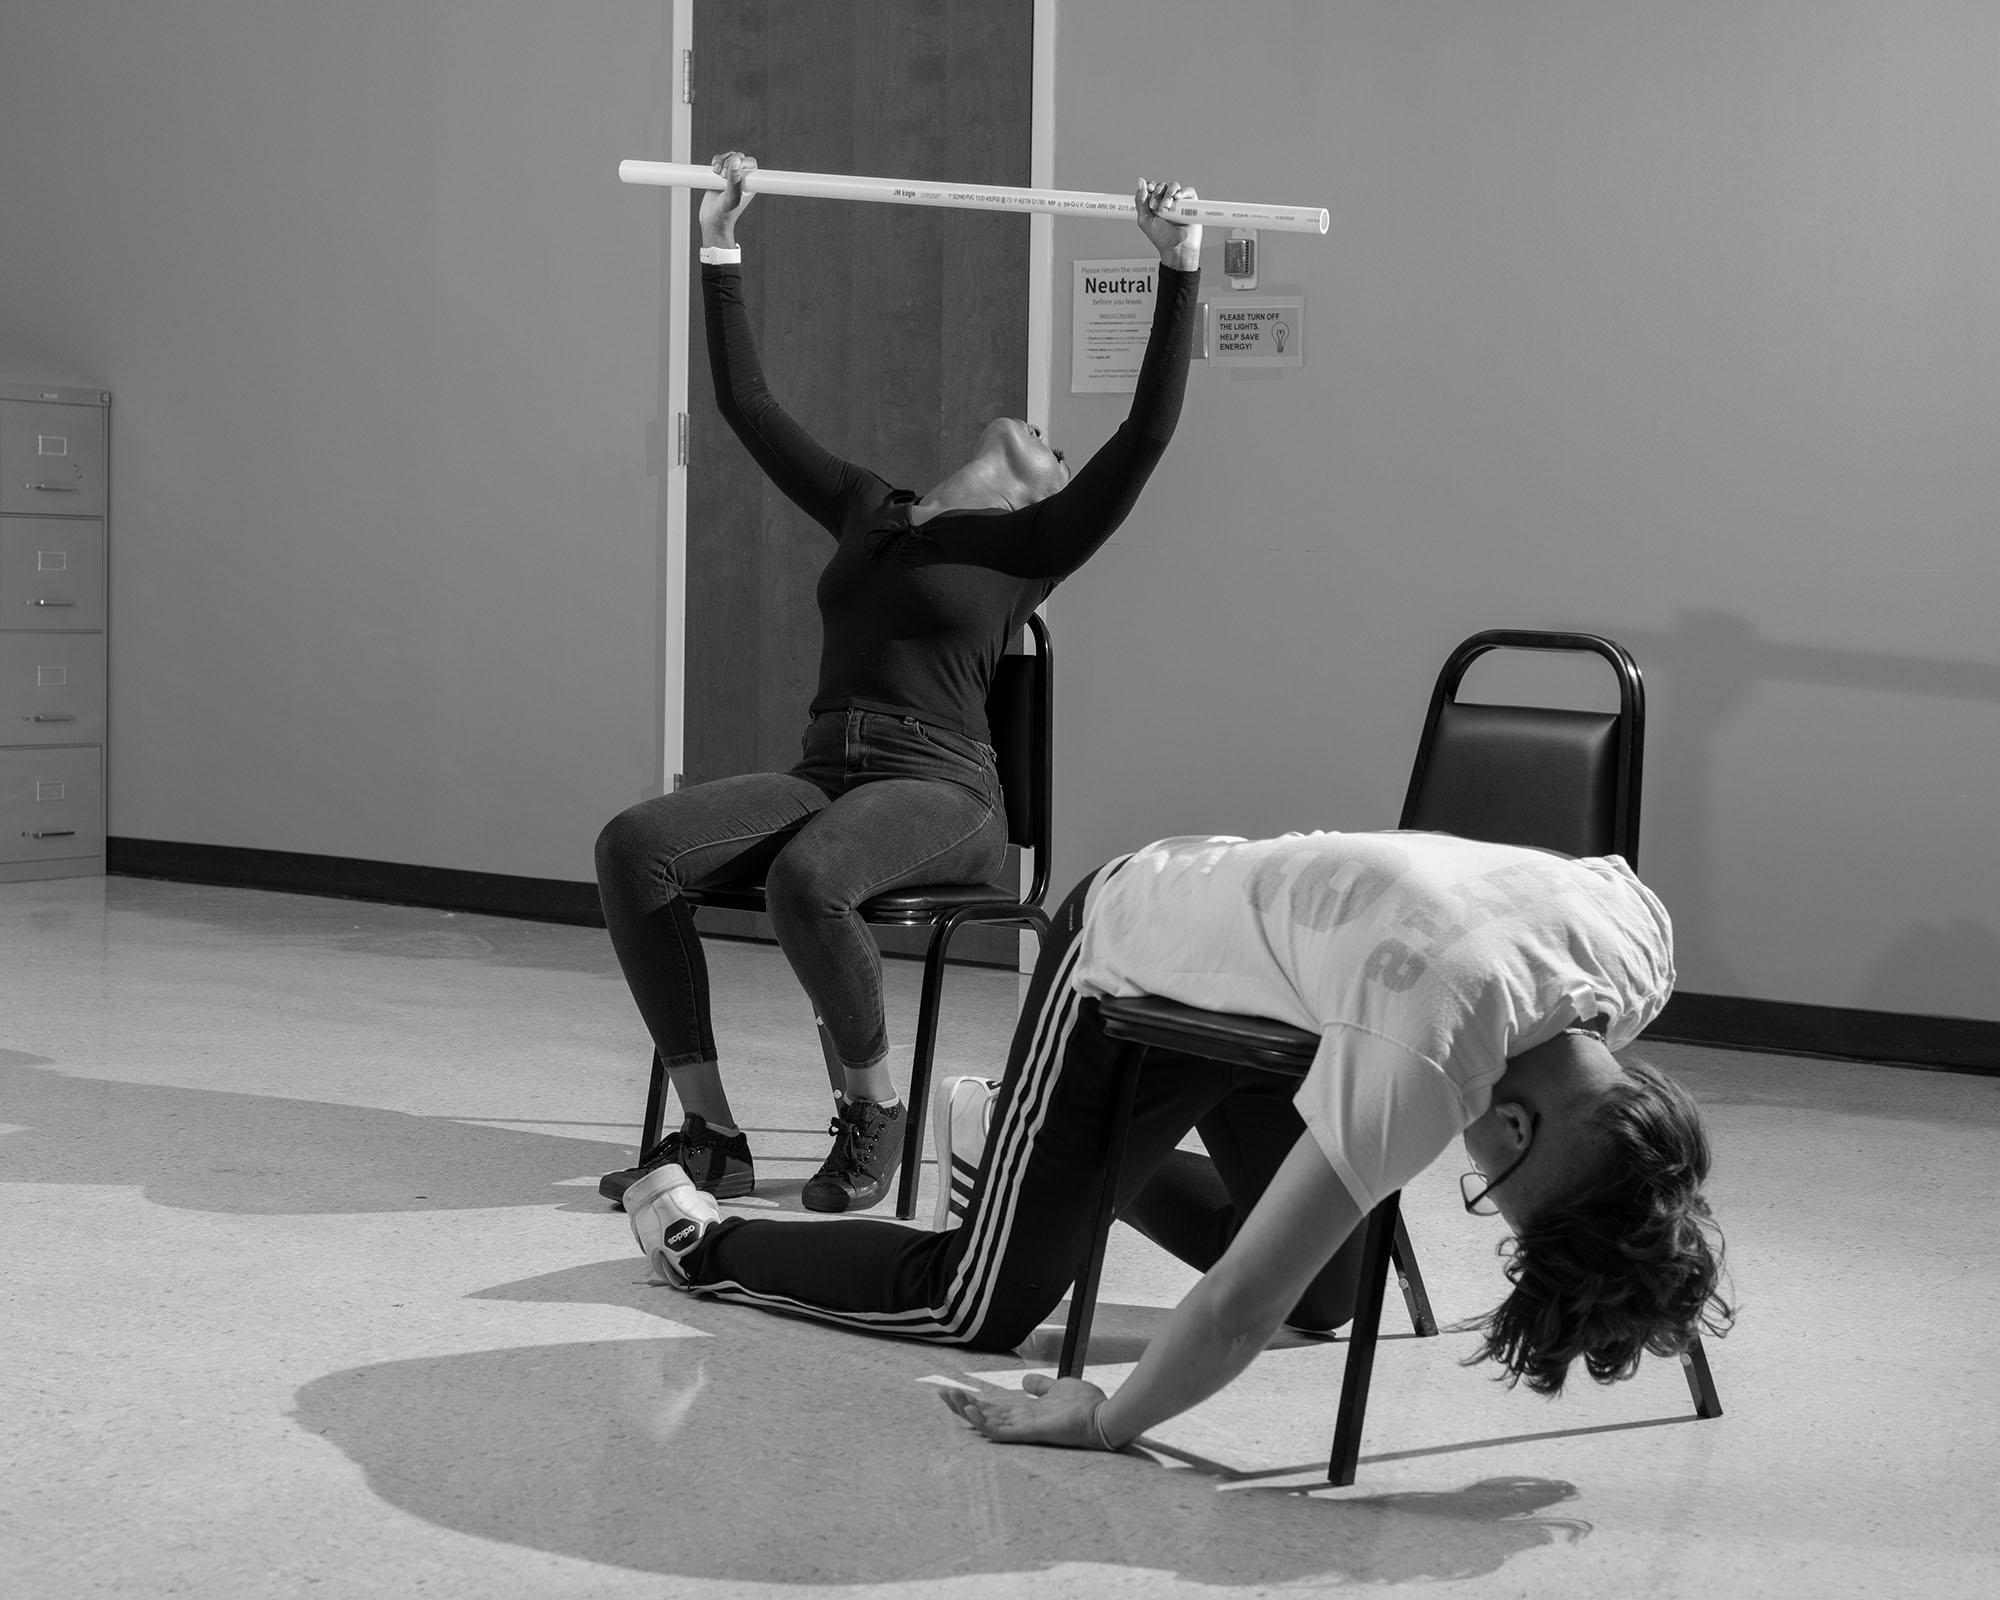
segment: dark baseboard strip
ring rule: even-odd
[[[1645,1038],[1746,1050],[1835,1058],[2000,1076],[2000,1021],[1870,1011],[1696,993],[1675,992]]]
[[[107,870],[113,874],[308,894],[589,926],[604,925],[594,884],[298,853],[114,837],[107,841]],[[1674,994],[1646,1038],[1743,1050],[1857,1060],[2000,1076],[2000,1022],[1826,1007],[1682,991]],[[769,937],[750,916],[712,928],[704,910],[704,935],[741,938]],[[920,931],[880,930],[913,941],[906,951],[885,937],[885,954],[921,956]],[[1004,951],[966,963],[1012,965]]]
[[[107,840],[107,870],[111,874],[307,894],[599,927],[604,925],[595,884],[553,880],[280,851],[114,837]]]
[[[107,840],[107,871],[112,874],[358,900],[597,927],[604,926],[596,885],[293,852],[114,837]],[[973,927],[961,929],[951,947],[950,965],[1013,967],[1016,961],[1013,931]],[[704,937],[774,943],[763,917],[701,908],[696,921]],[[929,930],[887,927],[874,930],[884,956],[923,960]]]

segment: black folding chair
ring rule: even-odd
[[[1008,841],[1032,855],[1032,879],[1027,892],[1002,884],[940,884],[900,888],[864,901],[857,910],[870,925],[929,927],[910,1081],[905,1098],[908,1109],[895,1215],[906,1221],[913,1216],[948,948],[953,935],[963,926],[976,923],[1031,928],[1039,942],[1046,939],[1050,921],[1042,906],[1049,874],[1052,798],[1052,663],[1050,635],[1041,617],[1031,614],[1026,627],[1035,647],[1028,653],[1003,655],[986,699],[986,712],[1006,808]],[[688,905],[764,912],[767,899],[762,882],[730,883],[682,891]],[[651,1150],[661,1137],[666,1077],[656,1056],[641,1133],[641,1151]]]
[[[1575,856],[1618,854],[1637,867],[1645,709],[1642,678],[1630,654],[1610,640],[1587,634],[1498,630],[1476,634],[1453,651],[1435,685],[1399,826],[1559,850]],[[1159,1047],[1304,1078],[1319,1044],[1317,1035],[1268,1020],[1202,1010],[1151,997],[1100,1000],[1105,1032],[1126,1044],[1091,1252],[1075,1289],[1059,1370],[1065,1375],[1080,1374],[1116,1198],[1132,1103],[1145,1048]],[[1389,1267],[1393,1262],[1419,1337],[1437,1331],[1395,1195],[1390,1195],[1366,1219],[1360,1283],[1328,1471],[1329,1482],[1346,1486],[1354,1481]],[[1455,696],[1469,666],[1492,650],[1592,652],[1610,664],[1619,688],[1617,713],[1461,702]],[[1699,1338],[1680,1357],[1698,1417],[1719,1418],[1722,1410]]]

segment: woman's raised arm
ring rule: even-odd
[[[1174,433],[1183,403],[1194,336],[1199,289],[1200,225],[1176,223],[1167,215],[1177,198],[1194,198],[1194,191],[1172,182],[1148,183],[1142,180],[1134,195],[1135,219],[1161,258],[1153,319],[1127,418],[1060,491],[985,528],[976,525],[954,530],[952,550],[961,558],[1017,576],[1061,581],[1082,566],[1125,520]]]
[[[731,259],[720,264],[703,261],[702,282],[707,345],[718,411],[761,469],[792,501],[830,533],[838,535],[849,498],[857,493],[880,497],[888,488],[875,474],[826,450],[780,406],[768,390],[742,298],[740,266]],[[756,168],[755,158],[733,151],[714,157],[713,169],[730,181],[725,189],[704,192],[699,212],[703,251],[737,251],[735,224],[752,199],[741,180]]]

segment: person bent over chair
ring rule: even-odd
[[[1322,1041],[1305,1081],[1152,1050],[1140,1069],[1119,1208],[1158,1215],[1180,1138],[1200,1126],[1242,1222],[1113,1397],[1085,1380],[1030,1376],[1018,1397],[946,1392],[946,1405],[992,1440],[1114,1449],[1227,1385],[1286,1320],[1331,1327],[1351,1314],[1361,1219],[1460,1138],[1476,1170],[1465,1181],[1466,1209],[1505,1218],[1507,1297],[1475,1326],[1506,1380],[1554,1395],[1578,1358],[1600,1383],[1631,1375],[1643,1353],[1670,1354],[1733,1318],[1720,1289],[1722,1244],[1702,1191],[1711,1152],[1687,1093],[1652,1068],[1616,1058],[1663,1006],[1673,983],[1670,924],[1662,906],[1619,857],[1581,859],[1442,835],[1316,833],[1265,840],[1170,838],[1105,866],[1069,894],[1043,952],[990,1109],[960,1083],[940,1097],[942,1171],[971,1155],[974,1174],[961,1225],[930,1234],[864,1218],[824,1224],[727,1218],[671,1164],[641,1180],[626,1198],[636,1238],[662,1281],[694,1294],[881,1333],[1004,1352],[1018,1346],[1066,1294],[1086,1257],[1121,1048],[1097,1018],[1099,996],[1142,994],[1309,1027]]]

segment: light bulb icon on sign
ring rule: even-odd
[[[1291,330],[1287,323],[1281,320],[1273,324],[1273,336],[1277,352],[1281,355],[1284,353]]]

